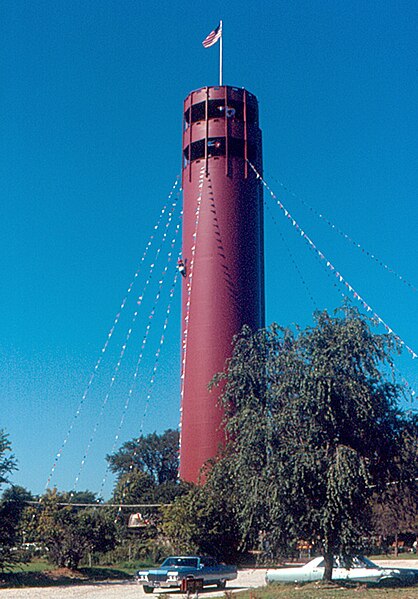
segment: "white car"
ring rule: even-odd
[[[381,584],[389,584],[393,585],[400,584],[408,585],[418,583],[418,570],[399,568],[393,568],[381,567],[366,558],[362,556],[353,556],[349,562],[340,557],[334,557],[332,576],[332,580],[337,581],[348,581]],[[325,565],[324,558],[321,556],[313,559],[303,566],[286,568],[270,569],[266,571],[266,583],[276,582],[281,583],[299,583],[322,580],[323,578]]]

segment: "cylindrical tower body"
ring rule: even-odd
[[[245,90],[228,86],[204,87],[193,92],[186,98],[184,106],[183,153],[183,188],[184,206],[183,229],[183,258],[186,268],[182,292],[182,394],[181,417],[180,476],[185,481],[198,482],[200,469],[208,459],[214,458],[225,439],[222,427],[223,411],[218,405],[219,389],[208,390],[208,385],[214,374],[224,369],[226,360],[232,353],[232,340],[245,323],[255,330],[264,326],[264,272],[262,187],[249,162],[261,173],[262,165],[261,132],[259,128],[257,98]]]

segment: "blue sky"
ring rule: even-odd
[[[179,425],[179,288],[174,296],[150,399],[146,400],[166,312],[174,262],[170,263],[135,389],[125,411],[136,360],[177,220],[174,214],[166,249],[162,250],[111,393],[106,397],[136,302],[127,303],[98,373],[84,401],[82,397],[104,343],[181,166],[182,101],[191,89],[217,84],[218,47],[205,50],[200,43],[222,17],[224,24],[224,83],[246,88],[259,97],[266,181],[319,248],[383,320],[417,352],[418,346],[417,290],[418,266],[416,246],[418,170],[417,149],[417,9],[415,2],[376,1],[204,2],[71,1],[67,2],[4,0],[0,5],[0,237],[1,249],[0,426],[8,432],[20,467],[12,481],[42,493],[61,445],[67,440],[50,482],[62,489],[102,489],[108,497],[113,480],[106,476],[104,455],[140,431],[146,433]],[[313,309],[338,307],[343,290],[266,195],[266,282],[267,322],[310,324]],[[412,284],[405,283],[329,227],[315,212],[319,213]],[[130,297],[134,300],[143,288],[162,232],[160,228]],[[398,359],[399,369],[413,387],[418,385],[418,362],[406,354]]]

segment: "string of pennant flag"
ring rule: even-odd
[[[166,228],[160,245],[158,248],[147,279],[143,289],[137,300],[136,305],[129,328],[126,334],[125,340],[121,348],[119,356],[112,375],[108,389],[102,403],[100,411],[89,440],[80,465],[79,471],[75,479],[73,487],[73,492],[77,489],[78,483],[97,431],[105,410],[113,387],[120,369],[126,350],[129,341],[147,288],[150,283],[157,260],[168,234],[168,228],[171,224],[172,214],[166,224]],[[154,307],[149,318],[151,319],[154,315],[156,306],[160,297],[165,276],[167,272],[173,249],[180,226],[180,218],[175,229],[174,236],[172,240],[167,262],[159,281],[159,287],[154,302]]]
[[[147,414],[155,380],[159,365],[159,361],[161,352],[165,339],[165,332],[167,328],[171,309],[171,303],[169,303],[167,309],[165,321],[164,321],[162,333],[160,339],[159,345],[154,356],[155,360],[151,376],[148,387],[142,419],[140,425],[140,437],[143,431],[145,419]],[[175,286],[178,279],[179,272],[176,271],[172,287],[171,288],[169,296],[171,302],[175,290]],[[182,255],[180,251],[179,256]]]
[[[279,234],[283,244],[287,252],[291,262],[296,271],[305,290],[315,309],[319,309],[316,302],[301,271],[299,268],[297,263],[287,244],[283,235],[279,229]],[[271,218],[275,225],[278,225],[277,221],[275,217],[271,211],[269,205],[264,201],[264,205]]]
[[[180,176],[177,176],[168,196],[167,201],[161,210],[145,248],[136,271],[127,289],[126,294],[121,303],[112,325],[107,335],[105,342],[100,351],[99,356],[89,378],[77,408],[62,443],[57,451],[44,488],[48,488],[54,475],[59,462],[71,436],[71,434],[81,414],[94,380],[96,376],[113,335],[121,317],[122,312],[126,305],[128,298],[141,271],[149,251],[155,240],[156,236],[165,216],[170,223],[177,204],[178,194],[174,201],[173,198],[179,184]],[[166,223],[165,229],[168,229]]]
[[[158,302],[161,296],[164,279],[170,264],[172,257],[173,250],[175,245],[176,237],[178,234],[180,222],[176,229],[175,236],[172,241],[170,254],[169,253],[167,262],[160,280],[158,290],[154,300],[153,306],[150,312],[142,341],[133,379],[133,383],[129,392],[129,396],[131,396],[135,387],[139,371],[140,365],[141,365],[150,331],[155,314]],[[129,474],[131,474],[134,466],[134,458],[136,454],[134,451],[133,459],[129,468]],[[123,498],[126,492],[125,488],[123,492]],[[129,482],[129,476],[126,483],[127,485]]]
[[[303,286],[316,309],[317,309],[316,302],[292,254],[289,247],[284,238],[282,232],[278,229],[279,234],[287,251],[291,261],[301,280]],[[416,392],[412,386],[395,365],[392,367],[397,371],[403,387],[405,391],[410,397],[412,402],[416,396]],[[327,268],[326,273],[335,289],[339,292],[344,299],[349,297],[344,291],[345,287],[342,289],[330,270]],[[267,202],[263,202],[274,223],[278,228],[278,223],[271,211]],[[321,260],[316,252],[313,256],[320,264]]]
[[[399,343],[406,349],[410,356],[414,359],[418,357],[417,353],[382,319],[358,292],[343,276],[326,256],[320,250],[304,230],[300,226],[283,204],[277,197],[263,178],[249,160],[248,163],[254,172],[256,176],[283,212],[285,216],[290,222],[294,228],[307,243],[311,250],[315,252],[326,267],[347,290],[348,290],[355,300],[359,302],[367,312],[371,314],[376,321],[384,327],[388,334],[392,334]]]
[[[413,291],[417,292],[417,287],[404,276],[391,267],[375,254],[371,252],[342,230],[323,214],[319,212],[311,206],[302,198],[295,193],[286,185],[274,176],[268,175],[280,185],[283,190],[287,191],[290,195],[296,199],[310,210],[310,212],[314,214],[324,222],[332,229],[337,232],[340,236],[350,243],[368,257],[375,261],[380,266],[400,280],[401,282],[410,287]]]
[[[172,307],[172,301],[174,294],[178,277],[178,270],[176,269],[174,279],[169,294],[165,320],[163,326],[162,332],[157,350],[155,354],[155,360],[150,381],[145,403],[145,407],[143,417],[140,426],[140,431],[138,435],[138,440],[142,435],[144,422],[152,392],[158,367],[161,350],[165,340],[165,335]],[[111,450],[111,455],[115,451],[120,437],[121,431],[125,421],[131,398],[136,387],[139,370],[142,361],[143,355],[151,325],[152,318],[154,314],[151,313],[146,329],[142,342],[139,356],[136,365],[132,381],[125,402],[120,420]],[[109,465],[106,470],[100,486],[99,497],[102,497],[104,488],[109,474]],[[135,458],[137,453],[138,444],[136,444],[130,467],[130,473],[134,465]],[[168,256],[168,262],[171,262],[172,256],[172,251]],[[122,494],[125,495],[125,489]],[[174,248],[174,242],[172,247]]]

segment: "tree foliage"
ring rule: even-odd
[[[4,491],[0,500],[0,569],[5,570],[10,566],[21,561],[22,556],[18,549],[22,540],[19,526],[26,506],[26,502],[32,498],[31,494],[24,488],[17,486],[12,486]]]
[[[415,532],[418,527],[418,500],[417,493],[407,489],[400,490],[391,485],[387,493],[381,494],[376,494],[373,499],[372,508],[372,519],[373,529],[375,533],[384,538],[393,537],[397,538],[401,533]]]
[[[115,528],[112,515],[103,509],[87,508],[81,509],[58,504],[68,502],[71,498],[69,493],[58,493],[55,489],[48,492],[41,498],[39,506],[31,509],[34,516],[32,523],[32,537],[47,547],[52,562],[60,567],[77,568],[80,562],[88,552],[104,552],[114,548],[116,541]]]
[[[416,452],[417,426],[397,409],[401,388],[389,379],[392,366],[392,352],[397,349],[394,336],[374,334],[370,323],[353,308],[345,306],[341,313],[332,317],[325,311],[315,315],[315,326],[294,332],[274,325],[253,335],[247,327],[236,340],[233,354],[224,372],[214,377],[214,384],[224,381],[221,401],[227,413],[225,424],[229,442],[224,457],[213,468],[207,485],[219,485],[225,480],[235,501],[235,513],[240,529],[241,547],[255,546],[261,533],[277,552],[288,549],[299,539],[309,539],[321,546],[326,561],[325,576],[331,578],[333,553],[346,552],[355,546],[370,521],[370,498],[373,491],[384,491],[388,482],[395,481],[405,484],[416,476]],[[409,449],[405,452],[405,441],[409,434]]]
[[[115,502],[130,505],[128,504],[154,503],[154,494],[156,486],[154,478],[149,474],[139,470],[135,469],[130,472],[122,474],[119,478],[114,489],[113,498]]]
[[[239,534],[233,512],[233,506],[228,494],[219,494],[208,486],[202,487],[192,486],[187,494],[176,499],[174,503],[164,509],[162,529],[163,533],[169,540],[175,553],[186,553],[211,555],[222,561],[233,562],[238,552]]]
[[[117,479],[114,491],[114,500],[125,504],[158,503],[169,503],[186,492],[187,488],[178,478],[179,432],[169,429],[160,435],[153,433],[127,442],[115,453],[107,456],[110,468],[117,475]]]
[[[69,492],[70,503],[89,504],[93,504],[101,501],[101,500],[96,493],[88,490],[81,491],[73,491]]]
[[[3,570],[12,564],[19,561],[19,553],[13,550],[18,540],[17,527],[24,508],[24,502],[27,497],[27,492],[20,487],[12,487],[5,490],[0,500],[0,569]],[[9,482],[9,476],[17,467],[16,461],[14,456],[11,452],[11,444],[7,434],[4,430],[0,430],[0,488],[4,485]]]
[[[14,456],[11,452],[11,444],[7,434],[6,434],[4,430],[0,429],[0,486],[8,482],[8,476],[12,471],[17,469],[16,461]]]
[[[416,533],[418,525],[418,487],[416,479],[416,459],[418,452],[418,439],[416,435],[417,417],[415,416],[408,422],[404,422],[402,434],[403,440],[401,449],[402,455],[401,459],[402,469],[399,473],[399,478],[388,485],[379,493],[374,493],[372,504],[372,522],[374,532],[384,538],[393,537],[397,538],[401,533]],[[397,544],[394,551],[397,553]]]
[[[117,452],[106,457],[112,472],[116,473],[119,477],[125,474],[129,474],[133,468],[151,476],[158,485],[171,481],[176,481],[178,470],[178,458],[179,436],[178,431],[168,429],[163,434],[159,435],[155,432],[146,436],[142,436],[137,439],[125,442]]]

